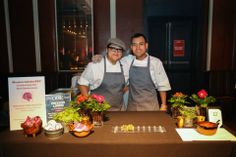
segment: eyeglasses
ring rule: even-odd
[[[120,49],[112,47],[107,47],[112,51],[110,52],[116,53],[114,52],[121,53],[123,52],[123,49]]]

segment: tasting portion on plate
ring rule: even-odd
[[[220,123],[216,123],[205,121],[201,122],[198,122],[197,125],[196,131],[201,134],[206,135],[213,135],[217,132],[218,124]]]
[[[85,137],[91,134],[93,132],[92,128],[93,130],[93,124],[88,124],[78,123],[74,123],[69,125],[70,131],[71,133],[77,137]]]

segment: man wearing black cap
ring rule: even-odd
[[[107,45],[106,51],[107,51],[106,55],[102,58],[101,62],[97,63],[89,63],[86,68],[81,75],[80,79],[78,81],[80,91],[82,95],[88,95],[90,90],[92,94],[96,94],[103,95],[108,102],[111,106],[112,107],[108,110],[111,111],[119,111],[122,109],[123,105],[123,93],[127,78],[125,78],[123,73],[123,69],[119,60],[121,59],[126,48],[124,42],[117,38],[112,38],[108,40]]]

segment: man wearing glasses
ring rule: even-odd
[[[81,94],[87,96],[90,90],[92,92],[89,94],[96,94],[103,95],[108,102],[111,106],[112,107],[108,110],[111,111],[120,111],[123,107],[124,103],[123,102],[123,96],[125,85],[127,78],[124,77],[123,69],[119,60],[121,59],[125,52],[125,46],[124,42],[117,38],[112,38],[108,40],[106,50],[106,54],[102,59],[101,61],[97,63],[92,63],[94,62],[89,63],[86,68],[81,75],[80,79],[78,81],[79,87]]]

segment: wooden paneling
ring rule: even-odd
[[[107,40],[110,38],[110,0],[95,0],[93,1],[94,3],[94,52],[95,54],[100,53],[105,49]]]
[[[210,90],[209,92],[213,95],[218,97],[221,96],[233,96],[235,91],[234,86],[234,71],[213,71],[209,72],[209,86]]]
[[[5,22],[4,5],[3,0],[0,0],[0,35],[1,33],[0,38],[0,65],[1,69],[0,72],[9,72],[8,59],[7,44],[6,31]]]
[[[233,68],[235,72],[236,73],[236,9],[234,9],[234,20],[233,18],[234,24],[234,40],[233,40],[234,42],[233,51],[234,49],[233,54],[233,58],[232,56],[233,62]],[[234,1],[233,6],[236,6],[236,1]],[[235,81],[234,79],[236,85],[236,74],[235,75]],[[236,91],[236,88],[235,89]]]
[[[214,0],[214,8],[213,19],[212,40],[212,44],[211,65],[211,70],[233,70],[233,64],[232,60],[233,56],[233,46],[234,26],[234,22],[235,16],[234,11],[235,7],[233,0],[221,1],[223,0]]]
[[[24,2],[17,0],[8,0],[9,6],[10,21],[11,37],[12,46],[13,64],[14,72],[32,72],[36,71],[35,47],[34,42],[34,32],[33,19],[32,0],[24,0]]]
[[[201,71],[206,71],[206,64],[207,56],[206,58],[207,54],[207,47],[208,31],[208,23],[209,17],[208,19],[209,5],[209,0],[203,0],[203,1],[202,8],[203,6],[202,13],[202,19],[201,17],[203,25],[203,26],[201,34],[202,38],[203,39],[199,41],[202,42],[199,44],[203,46],[200,46],[200,49],[202,50],[201,54],[202,54],[200,58],[201,61],[200,62]]]
[[[143,12],[143,1],[141,0],[133,0],[129,1],[123,0],[117,0],[116,3],[116,27],[117,31],[116,33],[117,37],[124,41],[126,44],[126,46],[128,46],[130,42],[130,37],[133,33],[138,32],[142,32],[144,31]],[[97,0],[95,1],[94,2],[94,39],[95,53],[99,53],[104,50],[107,41],[110,37],[110,0]]]
[[[116,12],[117,18],[116,22],[117,36],[125,42],[127,47],[129,46],[130,42],[130,38],[133,34],[138,32],[143,33],[144,29],[144,9],[143,0],[128,0],[130,1],[124,0],[117,0],[116,3]]]
[[[216,96],[231,96],[235,95],[235,66],[235,35],[236,31],[235,26],[235,21],[236,17],[235,10],[235,0],[228,0],[224,1],[218,0],[214,0],[214,4],[212,36],[212,43],[211,66],[211,70],[209,73],[209,88],[211,93]]]
[[[55,20],[55,11],[54,0],[39,0],[38,3],[39,20],[40,36],[40,41],[41,57],[42,71],[47,72],[56,71],[56,46],[55,41],[56,43]]]

